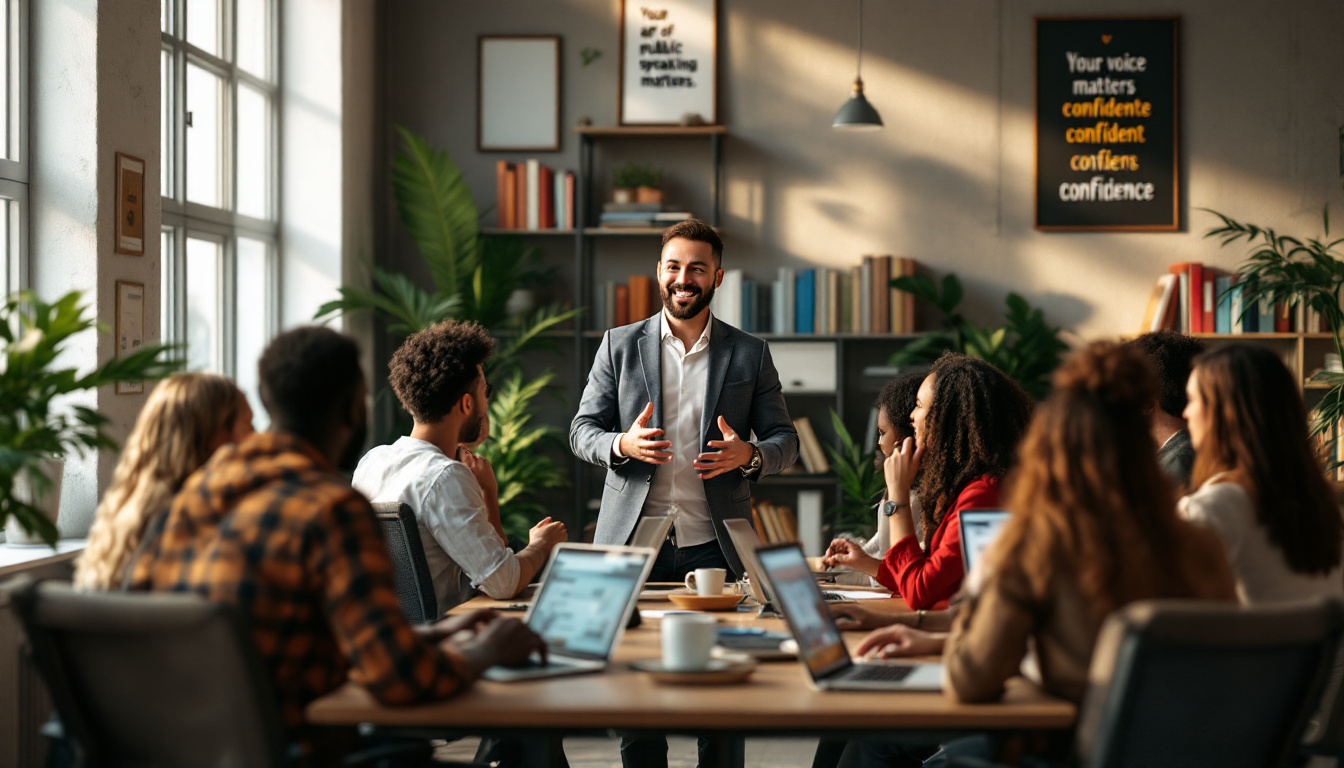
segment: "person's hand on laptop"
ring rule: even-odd
[[[543,639],[517,618],[496,616],[468,639],[461,641],[448,640],[444,643],[463,658],[472,676],[477,676],[486,669],[494,665],[513,666],[523,665],[533,654],[538,654],[541,662],[546,664],[546,646]]]
[[[828,603],[828,607],[836,621],[837,627],[843,631],[871,630],[891,625],[897,622],[896,615],[876,612],[863,607],[856,603]]]
[[[863,639],[856,649],[856,655],[870,659],[886,659],[915,656],[940,655],[942,651],[948,634],[927,632],[909,627],[902,624],[895,624],[875,631]]]
[[[845,539],[834,539],[822,561],[827,568],[833,568],[840,565],[846,566],[873,576],[877,574],[881,561],[867,554],[859,544]]]
[[[499,616],[494,610],[487,608],[479,608],[465,614],[453,615],[431,624],[417,625],[412,628],[420,635],[430,642],[436,642],[449,638],[462,632],[476,632]]]

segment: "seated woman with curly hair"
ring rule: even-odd
[[[887,490],[882,512],[890,517],[892,545],[883,558],[872,557],[854,542],[834,541],[825,561],[828,566],[845,565],[873,576],[881,584],[904,598],[910,608],[921,611],[950,598],[960,587],[964,574],[958,520],[961,509],[999,506],[999,483],[1012,465],[1018,443],[1030,417],[1032,401],[1020,386],[987,362],[951,352],[940,357],[920,386],[911,416],[914,438],[907,438],[886,457],[883,466]],[[919,545],[910,504],[913,489],[920,499],[925,548]]]

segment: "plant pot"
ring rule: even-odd
[[[626,187],[614,188],[612,194],[612,202],[623,204],[633,202],[635,195],[635,189]]]
[[[529,289],[518,288],[514,290],[510,295],[506,303],[505,308],[506,313],[512,317],[520,316],[532,311],[536,305],[536,300],[534,292]]]
[[[42,510],[52,523],[56,524],[60,505],[62,482],[65,464],[64,459],[44,459],[37,467],[51,480],[51,485],[44,497],[39,500],[34,500],[34,494],[26,472],[15,478],[13,490],[15,497]],[[10,516],[6,522],[5,530],[7,545],[17,547],[49,546],[38,534],[26,532],[15,516]]]
[[[657,188],[642,186],[635,189],[635,198],[636,202],[641,203],[662,204],[663,200],[663,191]]]

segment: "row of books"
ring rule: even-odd
[[[611,228],[640,228],[663,227],[693,218],[691,212],[679,211],[665,211],[662,203],[623,203],[609,202],[604,204],[602,212],[599,217],[599,226]]]
[[[913,297],[888,285],[892,278],[914,273],[914,260],[885,255],[863,257],[861,263],[848,269],[779,267],[775,280],[769,282],[748,280],[742,270],[726,270],[722,284],[716,292],[712,307],[715,316],[734,326],[751,333],[796,334],[828,334],[851,333],[866,334],[913,333],[915,326],[915,306]]]
[[[646,275],[631,275],[626,283],[605,282],[594,295],[592,313],[598,328],[602,329],[619,327],[651,317],[661,306],[661,301],[658,296],[657,288],[652,276]]]
[[[825,453],[811,425],[809,417],[799,417],[793,422],[799,437],[799,459],[806,473],[814,474],[824,474],[830,471],[830,466]]]
[[[803,490],[798,493],[797,512],[790,506],[776,504],[766,499],[758,499],[753,504],[753,521],[758,535],[762,542],[769,544],[780,543],[799,543],[810,557],[822,554],[821,530],[823,519],[823,492],[819,490]]]
[[[1316,333],[1328,330],[1320,313],[1301,302],[1291,306],[1284,302],[1272,303],[1267,300],[1257,301],[1252,307],[1245,304],[1237,275],[1223,273],[1199,263],[1185,262],[1171,265],[1169,273],[1159,277],[1150,295],[1140,333],[1166,329],[1186,333],[1241,334],[1245,333],[1290,332]]]
[[[575,225],[575,174],[570,171],[557,170],[541,164],[533,158],[521,163],[497,162],[497,227],[501,229],[530,230],[557,229],[573,229]]]

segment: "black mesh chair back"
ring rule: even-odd
[[[403,611],[410,622],[417,624],[435,621],[438,617],[437,603],[433,583],[429,571],[414,511],[406,504],[397,502],[373,503],[374,509],[382,525],[394,568],[395,589]]]
[[[277,706],[251,637],[235,608],[186,594],[131,594],[76,591],[67,583],[25,581],[13,584],[11,599],[31,645],[34,661],[50,692],[68,737],[73,741],[82,765],[97,768],[128,766],[176,767],[181,766],[281,766],[286,745]]]
[[[1109,617],[1099,636],[1091,668],[1089,688],[1080,712],[1076,744],[1078,764],[1091,768],[1171,768],[1200,765],[1228,768],[1261,768],[1286,764],[1300,742],[1305,725],[1318,704],[1344,633],[1344,606],[1335,601],[1317,600],[1255,609],[1198,601],[1148,601],[1132,604]]]

